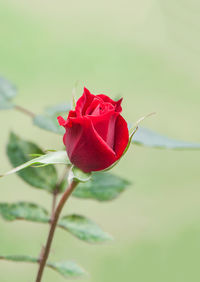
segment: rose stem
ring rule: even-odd
[[[57,191],[56,190],[53,194],[52,205],[52,214],[51,212],[52,217],[52,219],[56,208],[57,195]]]
[[[67,200],[75,188],[77,186],[78,182],[73,181],[68,187],[67,189],[62,196],[58,205],[53,215],[51,220],[51,224],[48,237],[44,251],[41,255],[39,268],[36,280],[36,282],[41,282],[41,280],[46,263],[47,259],[49,255],[50,250],[54,235],[54,234],[59,217],[62,210]]]
[[[36,115],[32,112],[26,109],[25,108],[18,105],[15,105],[14,107],[16,110],[21,112],[31,117],[32,118],[36,117],[34,116]]]
[[[59,189],[62,183],[65,179],[69,171],[69,168],[72,166],[68,166],[66,167],[65,167],[63,172],[60,177],[56,185],[54,192],[53,191],[52,207],[51,217],[52,217],[55,211],[57,198],[59,191]]]
[[[66,176],[68,173],[70,167],[68,164],[68,166],[64,168],[64,170],[59,179],[56,185],[52,195],[53,195],[52,200],[51,217],[50,223],[52,222],[56,207],[57,198],[59,191],[60,186],[64,180]],[[42,246],[38,262],[40,263],[42,256],[43,258],[45,248],[43,247],[45,246]]]

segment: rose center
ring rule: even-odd
[[[86,111],[85,115],[96,116],[102,115],[104,114],[115,109],[115,107],[110,103],[103,102],[98,99],[94,99],[93,101]]]

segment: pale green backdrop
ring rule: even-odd
[[[0,0],[0,74],[14,82],[19,88],[19,94],[15,102],[39,114],[45,106],[71,100],[72,87],[79,80],[78,95],[82,95],[82,86],[87,86],[94,94],[103,93],[113,96],[123,96],[124,117],[132,123],[143,115],[156,110],[157,115],[145,121],[145,126],[172,137],[190,141],[200,142],[199,122],[200,118],[200,41],[199,37],[200,25],[200,5],[198,1],[192,0],[173,1],[155,0],[94,1],[44,0]],[[83,213],[94,220],[115,237],[114,242],[104,245],[89,245],[76,239],[62,230],[57,231],[51,255],[52,260],[74,259],[88,271],[89,275],[80,281],[92,282],[200,282],[200,178],[199,173],[200,151],[167,151],[132,146],[130,152],[115,169],[116,173],[132,181],[133,185],[118,199],[110,203],[99,203],[91,201],[73,199],[65,208],[66,212]],[[47,226],[24,222],[7,223],[0,219],[0,254],[23,254],[37,256],[47,234]],[[5,153],[5,146],[8,139],[8,134],[12,130],[26,139],[32,139],[45,148],[61,149],[62,145],[62,138],[34,127],[28,117],[13,111],[1,111],[0,116],[0,156],[0,171],[8,170],[10,166]],[[11,202],[21,200],[33,201],[49,207],[50,199],[48,194],[28,186],[14,174],[0,181],[0,200]],[[0,261],[0,282],[34,282],[37,266]],[[63,282],[63,278],[51,270],[45,270],[44,282]]]

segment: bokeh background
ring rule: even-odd
[[[94,94],[103,93],[115,97],[120,95],[124,97],[123,106],[125,119],[133,122],[143,115],[156,110],[157,115],[145,121],[145,126],[168,136],[189,141],[200,142],[199,122],[200,94],[200,41],[199,37],[200,27],[200,1],[190,0],[175,1],[169,0],[114,1],[34,0],[0,0],[0,74],[12,81],[18,86],[20,92],[14,102],[40,114],[45,106],[70,101],[73,86],[78,81],[78,96],[82,94],[82,89],[85,84]],[[134,184],[119,198],[109,203],[100,203],[92,201],[72,199],[65,208],[65,212],[81,213],[91,218],[115,237],[112,243],[102,245],[89,245],[75,238],[61,230],[57,230],[51,255],[52,260],[74,259],[91,274],[81,281],[88,282],[162,282],[200,282],[200,198],[199,151],[179,151],[161,150],[132,146],[128,154],[114,170],[118,174],[126,178]],[[0,115],[0,171],[8,170],[10,166],[5,153],[5,148],[10,130],[29,140],[33,140],[45,148],[61,149],[62,145],[61,137],[33,126],[31,120],[18,112],[1,110]],[[37,256],[47,235],[48,227],[38,224],[23,222],[6,223],[0,218],[0,254],[24,254]],[[48,194],[28,186],[17,176],[13,175],[1,180],[0,187],[1,201],[12,202],[22,200],[37,202],[49,208],[51,200]],[[0,261],[0,282],[34,282],[37,266]],[[46,269],[43,282],[61,282],[65,280],[58,274]]]

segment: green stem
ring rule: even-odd
[[[78,183],[74,181],[68,186],[68,188],[67,189],[62,196],[62,197],[52,217],[51,224],[48,237],[46,244],[45,248],[44,246],[44,251],[41,255],[39,268],[36,280],[36,282],[41,282],[42,277],[45,266],[48,258],[52,243],[54,236],[55,231],[60,214],[67,200],[77,185]]]

